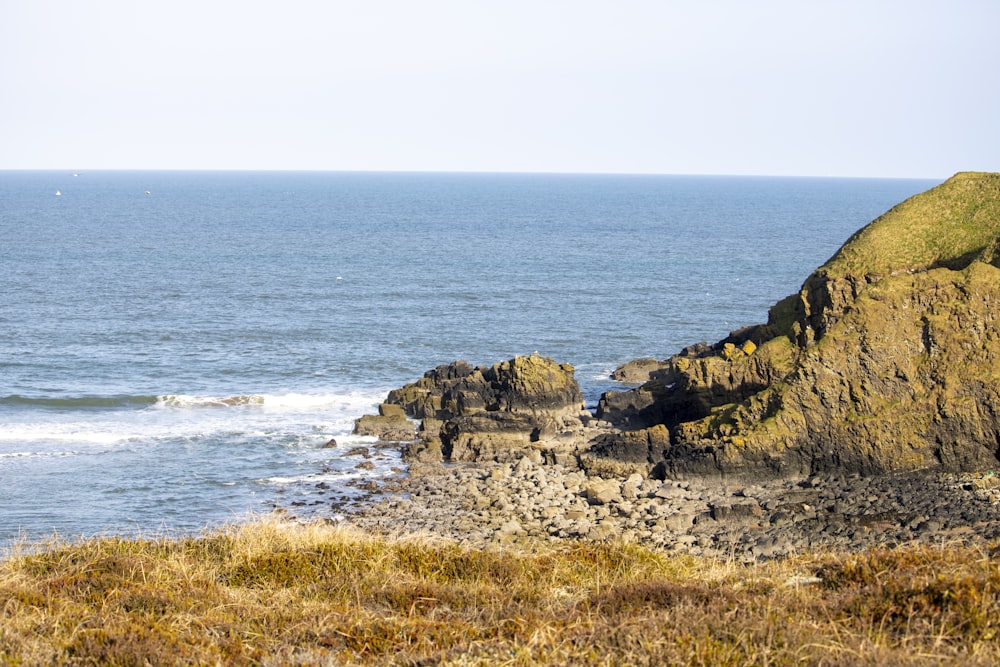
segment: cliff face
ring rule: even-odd
[[[670,429],[669,446],[647,454],[648,463],[668,474],[719,474],[758,477],[837,471],[869,473],[922,469],[969,470],[1000,466],[1000,321],[1000,264],[996,250],[1000,233],[1000,175],[964,173],[901,204],[854,235],[828,262],[807,278],[801,291],[773,307],[768,324],[749,328],[712,347],[693,348],[655,365],[644,359],[620,370],[619,376],[648,379],[639,389],[605,395],[597,414],[626,432],[648,429],[660,423]],[[608,457],[638,455],[624,445],[631,440],[623,435],[611,444],[606,437],[601,449]]]
[[[801,351],[790,374],[743,401],[715,406],[710,416],[677,424],[672,432],[672,449],[665,454],[666,468],[673,472],[710,472],[797,475],[837,470],[866,473],[938,468],[954,471],[995,468],[1000,447],[1000,420],[997,412],[1000,396],[1000,328],[996,315],[1000,306],[1000,271],[989,265],[977,263],[959,272],[943,269],[888,279],[864,291],[818,342]]]

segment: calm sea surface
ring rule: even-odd
[[[383,474],[399,462],[395,454],[373,459],[375,471],[358,471],[362,457],[346,453],[366,440],[349,435],[354,418],[371,411],[388,390],[416,379],[427,369],[461,358],[482,365],[534,351],[574,365],[588,401],[595,401],[615,365],[640,356],[666,357],[692,342],[717,340],[739,326],[765,321],[768,306],[792,292],[859,227],[935,181],[721,177],[352,173],[0,172],[0,544],[21,538],[190,531],[297,502],[297,514],[329,512],[321,486],[342,487],[354,478]]]

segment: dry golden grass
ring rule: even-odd
[[[115,665],[171,664],[325,664],[586,665],[997,664],[1000,660],[998,587],[1000,574],[987,549],[913,547],[851,555],[816,554],[755,566],[654,553],[632,545],[572,545],[537,551],[475,551],[428,539],[384,540],[322,525],[301,526],[264,520],[189,539],[95,539],[73,544],[53,544],[35,553],[10,554],[0,565],[0,663]]]

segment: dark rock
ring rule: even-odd
[[[456,416],[473,414],[484,411],[506,411],[537,415],[541,413],[561,414],[568,411],[577,416],[583,407],[583,397],[573,376],[573,367],[567,364],[558,364],[551,359],[534,354],[518,357],[487,367],[473,367],[463,360],[428,371],[421,380],[389,393],[387,402],[402,407],[407,415],[419,419],[431,418],[446,421]]]
[[[617,368],[611,375],[612,379],[623,382],[630,383],[644,383],[648,381],[652,372],[660,370],[665,367],[666,362],[662,362],[652,358],[644,358],[631,361]]]
[[[596,417],[601,420],[609,422],[623,430],[644,428],[665,423],[671,419],[669,398],[673,389],[658,381],[650,381],[635,389],[623,392],[607,392],[601,396],[597,406]]]
[[[752,501],[727,504],[712,504],[710,507],[712,518],[717,521],[723,521],[732,523],[751,522],[755,522],[761,519],[763,515],[762,509],[758,503]]]
[[[660,424],[649,428],[635,431],[617,431],[600,435],[591,445],[590,451],[593,455],[609,458],[628,463],[644,464],[649,469],[658,463],[664,460],[664,453],[670,448],[670,433],[664,425]]]
[[[529,447],[532,441],[532,433],[535,428],[535,422],[529,415],[506,412],[483,412],[478,414],[459,416],[445,422],[441,430],[442,452],[446,460],[459,461],[498,460],[520,458],[520,452]]]
[[[792,517],[790,513],[785,511],[779,510],[771,514],[769,520],[772,525],[781,525],[790,521]]]

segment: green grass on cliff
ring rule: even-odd
[[[101,538],[74,544],[53,544],[41,552],[10,555],[0,563],[0,664],[101,664],[351,665],[355,664],[570,665],[795,665],[804,664],[842,665],[997,664],[1000,660],[1000,570],[991,550],[966,547],[909,547],[850,555],[813,554],[755,566],[658,554],[634,546],[569,544],[536,552],[472,550],[429,540],[384,540],[323,526],[302,526],[265,521],[182,540]]]
[[[821,269],[834,276],[843,275],[862,276],[868,274],[884,277],[893,273],[944,266],[951,268],[963,268],[972,260],[985,254],[985,261],[994,262],[993,249],[1000,235],[1000,174],[990,173],[962,172],[933,188],[901,203],[853,235],[845,244]]]

